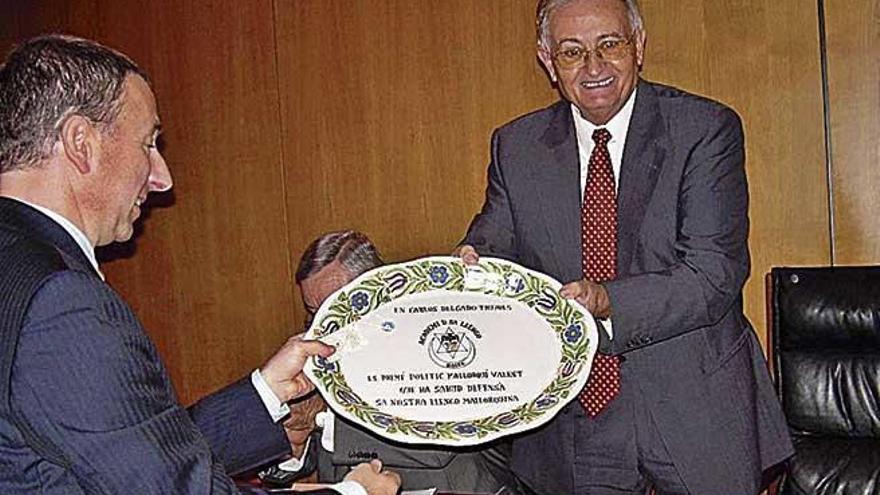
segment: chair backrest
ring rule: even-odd
[[[791,431],[796,435],[819,435],[849,437],[880,437],[880,267],[842,267],[796,268],[773,268],[770,275],[770,345],[776,384]]]

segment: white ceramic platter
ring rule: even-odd
[[[402,442],[460,446],[481,444],[509,434],[522,432],[546,423],[585,386],[597,343],[595,320],[582,306],[559,297],[560,284],[552,278],[507,261],[485,257],[475,266],[467,267],[455,257],[427,257],[400,264],[384,266],[365,273],[327,298],[317,313],[305,338],[316,338],[337,346],[337,352],[328,359],[316,358],[307,363],[306,372],[335,412],[386,438]]]

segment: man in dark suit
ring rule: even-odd
[[[311,449],[320,459],[318,466],[321,480],[333,482],[341,480],[351,467],[367,459],[378,458],[402,476],[402,489],[409,490],[436,488],[441,491],[451,491],[463,493],[495,493],[505,486],[507,474],[505,467],[506,459],[501,446],[470,448],[438,448],[422,446],[409,446],[384,439],[328,412],[319,415],[324,428],[320,449]],[[383,264],[378,250],[369,238],[361,232],[348,230],[326,233],[313,241],[305,250],[300,260],[295,277],[300,289],[305,308],[311,319],[327,297],[362,274]],[[264,471],[263,475],[279,479],[296,476],[299,467],[315,465],[300,457],[315,440],[308,437],[315,423],[285,422],[293,446],[295,458]],[[319,396],[308,399],[310,409],[315,412],[323,408]],[[505,494],[514,493],[507,487]]]
[[[309,355],[329,356],[332,347],[292,338],[255,373],[208,397],[187,410],[179,406],[158,353],[128,305],[103,280],[93,247],[130,239],[142,205],[151,192],[170,189],[171,175],[156,145],[160,127],[154,96],[144,73],[126,56],[88,40],[50,35],[28,41],[13,51],[0,70],[0,340],[0,492],[5,494],[138,493],[238,493],[228,475],[276,458],[289,448],[280,421],[287,414],[286,402],[313,388],[300,371]],[[347,481],[323,493],[393,494],[400,482],[394,473],[382,473],[380,461],[353,470]]]
[[[638,78],[647,39],[635,0],[541,0],[538,5],[538,55],[564,100],[502,126],[493,134],[486,199],[457,252],[469,263],[482,254],[507,258],[552,275],[565,284],[560,293],[583,304],[600,322],[600,349],[584,392],[550,423],[515,440],[511,464],[525,485],[539,494],[596,494],[642,493],[650,485],[662,494],[758,494],[762,483],[762,471],[790,457],[792,447],[757,338],[742,311],[742,288],[749,274],[747,192],[742,128],[737,114],[720,103]]]

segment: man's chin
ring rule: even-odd
[[[128,227],[122,230],[117,231],[114,241],[115,242],[123,243],[128,241],[133,237],[134,230],[132,226],[128,226]]]

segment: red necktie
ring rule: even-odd
[[[599,283],[616,278],[617,213],[614,174],[607,145],[612,136],[607,129],[600,128],[595,130],[592,136],[595,146],[590,156],[582,210],[582,270],[584,278]],[[591,372],[584,390],[580,394],[579,399],[589,417],[596,417],[616,397],[620,389],[620,365],[618,357],[596,353],[592,365]]]

